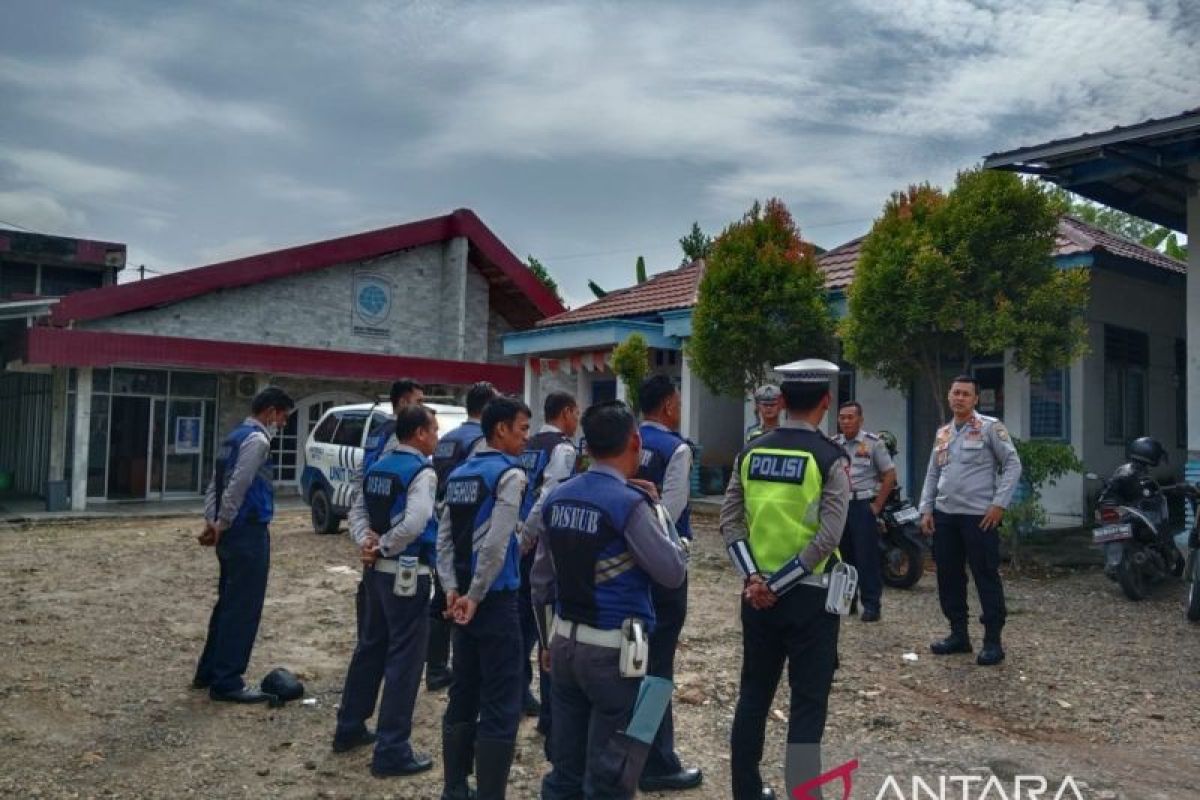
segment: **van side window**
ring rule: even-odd
[[[367,421],[365,412],[350,412],[342,415],[340,423],[333,437],[332,443],[336,445],[355,447],[361,447],[363,442],[363,433]]]
[[[371,416],[368,438],[372,438],[376,436],[384,425],[391,421],[392,416],[379,413],[376,413]]]
[[[320,443],[328,443],[332,440],[334,432],[337,426],[339,418],[338,414],[329,414],[317,427],[313,433],[313,440]]]

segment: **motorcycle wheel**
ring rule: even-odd
[[[881,552],[882,582],[890,588],[907,589],[915,585],[923,575],[923,550],[915,544],[906,541],[900,544],[888,547]]]
[[[1125,557],[1117,567],[1117,578],[1120,585],[1127,598],[1136,602],[1144,599],[1149,595],[1144,575],[1140,569],[1132,563],[1131,558]]]
[[[1200,622],[1200,559],[1196,559],[1192,571],[1192,580],[1188,584],[1188,621],[1196,622]]]

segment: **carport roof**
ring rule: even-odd
[[[992,154],[984,158],[984,168],[1009,170],[1039,176],[1085,197],[1178,231],[1186,231],[1186,205],[1188,192],[1196,190],[1200,182],[1188,174],[1188,165],[1200,161],[1200,107],[1171,117],[1147,120],[1143,122]]]

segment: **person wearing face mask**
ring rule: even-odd
[[[293,399],[279,387],[266,387],[253,398],[250,415],[226,437],[216,457],[213,476],[205,495],[205,528],[198,538],[202,545],[215,547],[220,567],[218,598],[210,618],[206,643],[195,672],[193,687],[208,689],[212,700],[242,703],[256,703],[271,700],[271,696],[246,685],[243,679],[259,626],[268,577],[270,548],[268,527],[273,515],[272,466],[269,453],[271,436],[286,423],[295,405]]]

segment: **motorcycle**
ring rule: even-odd
[[[1185,551],[1186,566],[1184,572],[1185,578],[1188,582],[1188,592],[1186,604],[1186,618],[1193,622],[1200,622],[1200,512],[1200,490],[1193,486],[1186,486],[1186,498],[1192,509],[1193,525],[1190,531],[1183,531],[1176,535],[1176,542],[1181,551]]]
[[[1144,437],[1131,443],[1127,463],[1118,466],[1104,483],[1096,505],[1093,544],[1102,548],[1105,556],[1104,575],[1119,584],[1128,600],[1139,601],[1148,597],[1152,586],[1170,575],[1182,576],[1185,565],[1184,554],[1176,539],[1179,532],[1171,529],[1167,498],[1172,493],[1190,494],[1196,490],[1186,486],[1161,486],[1150,473],[1150,469],[1165,461],[1166,453],[1156,440]],[[1093,472],[1087,476],[1097,480]]]
[[[920,512],[911,502],[903,497],[899,486],[894,486],[886,500],[878,520],[880,531],[879,542],[883,584],[891,588],[907,589],[915,585],[922,577],[926,553],[929,549],[929,543],[920,530]],[[887,431],[880,431],[878,435],[884,442],[890,455],[895,459],[898,449],[895,436]]]
[[[890,588],[908,589],[915,585],[922,578],[926,552],[929,548],[928,540],[920,533],[920,512],[911,502],[901,496],[899,486],[893,488],[886,501],[879,519],[880,533],[879,541],[883,583]]]

